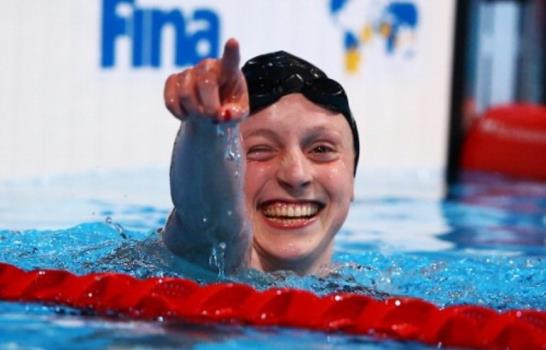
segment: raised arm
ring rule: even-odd
[[[243,188],[245,161],[241,146],[239,122],[249,114],[248,93],[244,77],[239,68],[240,56],[238,42],[231,38],[226,43],[222,59],[206,59],[194,67],[170,76],[165,85],[164,96],[166,105],[170,112],[182,122],[174,145],[170,175],[171,196],[175,207],[168,220],[162,237],[167,247],[176,254],[209,269],[230,272],[245,264],[248,258],[251,230],[246,219]]]

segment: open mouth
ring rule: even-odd
[[[314,201],[301,201],[295,202],[273,201],[269,201],[264,203],[260,206],[260,210],[266,218],[269,223],[273,224],[273,226],[279,226],[285,228],[291,228],[304,226],[314,221],[318,215],[320,211],[324,208],[324,204]]]

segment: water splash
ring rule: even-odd
[[[128,238],[124,228],[118,223],[114,222],[110,216],[108,216],[107,218],[106,216],[105,222],[117,231],[121,238],[126,239]]]
[[[209,266],[218,271],[218,277],[223,280],[226,276],[225,251],[226,253],[227,244],[224,242],[220,242],[216,244],[213,244],[209,258]]]
[[[234,127],[228,127],[226,131],[225,130],[226,136],[226,147],[224,155],[224,159],[230,161],[240,162],[242,156],[241,153],[241,149],[239,137],[239,130],[238,126]]]
[[[435,252],[382,252],[379,247],[370,246],[358,252],[337,247],[334,259],[335,264],[319,275],[302,277],[290,272],[262,273],[250,269],[232,277],[226,274],[226,252],[229,247],[225,242],[218,242],[212,247],[209,264],[217,273],[207,272],[172,254],[162,243],[155,230],[144,232],[137,232],[124,229],[129,238],[123,239],[117,230],[107,223],[87,223],[63,230],[0,231],[0,261],[11,263],[25,269],[44,268],[59,268],[82,274],[94,272],[114,271],[126,273],[142,278],[154,276],[172,276],[190,278],[204,283],[231,280],[250,284],[260,289],[275,287],[288,287],[304,289],[320,294],[326,294],[338,291],[353,292],[382,297],[386,295],[402,295],[422,298],[439,305],[478,304],[501,310],[516,308],[534,308],[546,310],[546,252],[535,250],[532,256],[512,252],[490,251],[455,250]]]

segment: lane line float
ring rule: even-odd
[[[516,177],[545,181],[546,177],[546,105],[515,104],[495,107],[487,111],[473,123],[468,132],[462,150],[461,164],[464,169],[473,170],[490,171]]]
[[[379,300],[363,295],[351,293],[336,293],[321,297],[304,290],[281,288],[258,291],[247,285],[234,283],[219,283],[202,286],[190,280],[172,277],[139,279],[121,273],[95,273],[84,275],[76,275],[67,271],[46,269],[27,271],[6,263],[0,263],[0,300],[19,302],[35,302],[53,305],[62,305],[93,312],[99,315],[125,317],[144,320],[181,320],[198,323],[230,323],[257,326],[275,326],[299,328],[327,332],[337,332],[408,341],[419,341],[430,345],[446,347],[450,346],[483,349],[546,349],[546,312],[534,310],[514,310],[499,312],[486,307],[470,305],[452,306],[441,308],[421,299],[406,297],[392,297],[385,300]]]

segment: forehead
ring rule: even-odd
[[[331,111],[310,101],[299,93],[284,96],[273,104],[253,114],[241,123],[241,130],[243,137],[247,136],[260,129],[266,129],[284,136],[294,134],[303,133],[310,130],[321,130],[334,132],[339,134],[343,139],[352,144],[352,137],[349,125],[342,114]]]

